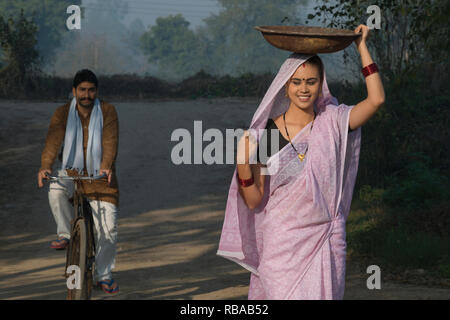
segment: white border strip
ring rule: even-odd
[[[249,265],[241,261],[244,257],[242,253],[238,253],[225,251],[218,250],[216,254],[223,257],[236,263],[258,276],[259,276],[259,274],[257,270]]]

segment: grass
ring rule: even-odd
[[[434,234],[413,230],[404,224],[397,226],[391,223],[390,216],[396,213],[389,209],[385,208],[381,205],[373,205],[356,198],[352,205],[352,209],[347,222],[347,240],[348,252],[350,257],[359,258],[377,265],[394,270],[400,270],[423,269],[443,278],[450,278],[450,239]]]

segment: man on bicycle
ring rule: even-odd
[[[63,143],[62,166],[57,175],[80,176],[106,175],[104,179],[80,182],[83,195],[87,198],[92,209],[96,237],[95,277],[99,284],[106,293],[118,293],[118,286],[112,278],[111,271],[114,267],[116,250],[118,202],[119,198],[118,185],[115,172],[115,163],[118,147],[118,118],[114,106],[98,99],[98,79],[92,71],[86,69],[78,72],[74,77],[72,90],[74,98],[69,102],[57,108],[51,119],[45,145],[41,159],[41,167],[38,174],[38,186],[42,187],[47,174],[51,174],[51,168]],[[58,249],[64,249],[70,241],[70,222],[74,213],[69,200],[73,192],[73,182],[66,180],[50,181],[48,196],[51,210],[57,225],[57,239],[50,244],[51,248]]]

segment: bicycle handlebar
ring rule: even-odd
[[[82,176],[52,176],[46,173],[46,178],[49,180],[73,180],[71,181],[80,180],[98,180],[102,178],[106,178],[108,176],[105,174],[90,177]]]

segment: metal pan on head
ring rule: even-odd
[[[351,30],[305,26],[256,26],[255,29],[261,32],[264,37],[269,43],[277,48],[293,52],[306,54],[327,53],[337,52],[346,48],[358,37],[362,35],[362,33],[355,33]]]

